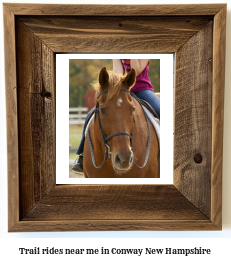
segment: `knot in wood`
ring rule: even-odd
[[[51,93],[46,91],[45,89],[43,90],[42,90],[41,94],[40,92],[41,97],[49,99],[51,99]]]
[[[200,164],[202,161],[202,155],[198,153],[194,155],[194,162],[198,164]]]

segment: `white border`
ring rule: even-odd
[[[128,54],[124,55],[116,54],[57,54],[56,57],[56,184],[173,184],[173,54]],[[117,179],[111,179],[107,178],[103,179],[91,178],[93,179],[75,178],[69,178],[69,59],[120,59],[125,57],[127,59],[160,59],[160,71],[161,107],[161,139],[160,178],[156,179],[140,179],[136,178],[132,179],[125,178]]]

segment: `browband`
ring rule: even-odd
[[[101,94],[109,92],[107,91],[109,90],[105,90],[101,92],[97,95],[97,100],[101,95]],[[125,91],[130,93],[130,91],[126,89],[120,89],[120,91]]]

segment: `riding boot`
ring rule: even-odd
[[[73,165],[72,170],[76,172],[83,172],[83,154],[79,155],[78,156],[77,162]]]

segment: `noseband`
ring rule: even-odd
[[[95,168],[101,168],[107,159],[108,158],[110,158],[111,152],[110,146],[107,143],[108,140],[116,136],[122,135],[126,135],[130,137],[130,143],[131,149],[132,151],[133,140],[132,142],[133,137],[133,133],[129,134],[128,132],[119,132],[111,135],[107,137],[103,130],[100,118],[99,108],[99,104],[98,100],[96,105],[95,112],[95,117],[97,117],[99,127],[103,141],[104,146],[105,148],[105,152],[104,159],[100,165],[98,166],[96,165],[94,155],[93,148],[90,136],[89,129],[89,127],[87,133],[91,153],[92,161]],[[141,106],[143,110],[147,122],[148,130],[148,142],[146,154],[144,164],[140,167],[134,162],[132,164],[138,168],[143,168],[146,164],[148,159],[150,147],[151,135],[150,127],[149,123],[148,118],[142,106]],[[140,103],[137,99],[135,95],[128,90],[126,89],[122,89],[119,91],[123,91],[127,92],[133,97]],[[97,99],[104,93],[108,93],[108,90],[104,90],[97,95]]]

